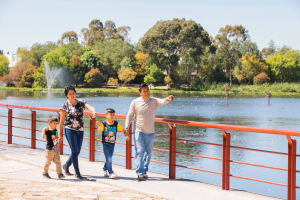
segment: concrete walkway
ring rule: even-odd
[[[30,147],[15,144],[9,145],[5,142],[0,142],[0,199],[96,199],[174,199],[187,200],[192,199],[215,200],[273,200],[278,198],[274,198],[242,191],[235,190],[225,191],[221,189],[221,187],[194,181],[180,179],[172,180],[168,179],[168,176],[149,172],[149,178],[145,181],[137,181],[135,171],[133,170],[127,170],[122,166],[114,165],[114,171],[118,174],[118,178],[114,179],[103,178],[102,171],[103,162],[90,162],[84,158],[79,158],[80,170],[82,175],[90,180],[78,180],[70,176],[66,176],[66,179],[58,180],[55,170],[55,163],[51,164],[49,174],[53,179],[43,179],[42,175],[45,158],[44,150],[40,149],[30,149]],[[61,155],[62,164],[67,160],[68,155]]]

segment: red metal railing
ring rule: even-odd
[[[270,129],[240,126],[216,124],[188,121],[157,118],[156,117],[155,122],[168,124],[169,128],[169,137],[155,136],[157,138],[169,140],[169,150],[154,148],[155,151],[169,152],[169,163],[151,160],[151,162],[167,165],[169,165],[169,179],[176,179],[176,167],[184,168],[222,175],[222,190],[229,190],[230,186],[230,177],[232,177],[249,180],[287,187],[287,200],[296,200],[296,189],[300,189],[300,187],[296,185],[296,173],[300,173],[300,171],[296,169],[296,157],[300,157],[300,155],[296,155],[296,139],[292,139],[291,136],[300,136],[300,131],[296,131],[275,129]],[[8,135],[8,144],[12,144],[12,136],[17,137],[31,139],[31,148],[36,149],[36,141],[46,141],[44,140],[36,139],[36,131],[42,132],[36,129],[36,122],[45,122],[36,120],[36,110],[43,111],[47,111],[56,112],[59,116],[59,109],[36,107],[0,104],[1,107],[8,107],[8,116],[0,116],[1,117],[8,117],[8,125],[0,124],[0,126],[8,126],[8,133],[0,133],[4,135]],[[237,131],[252,132],[272,134],[283,135],[287,135],[288,153],[279,152],[233,146],[230,143],[230,132],[227,130]],[[284,155],[288,155],[288,169],[243,162],[232,160],[230,158],[230,152],[231,148],[245,150]],[[287,171],[287,184],[284,184],[261,180],[230,174],[230,163],[234,163],[272,169],[278,170]],[[218,129],[219,129],[223,135],[223,144],[219,144],[182,139],[176,138],[176,125],[180,125]],[[180,152],[176,152],[176,141],[195,143],[209,145],[219,146],[223,148],[223,158],[218,158],[212,157]],[[222,161],[222,173],[188,166],[176,165],[176,154],[191,156]],[[89,117],[93,114],[89,112],[84,112],[90,119],[90,126],[84,128],[89,128],[90,134],[90,138],[83,137],[91,141],[89,149],[83,148],[81,149],[89,150],[89,161],[95,161],[95,152],[103,153],[103,151],[95,150],[95,141],[102,141],[95,138],[95,118]],[[115,154],[113,155],[121,156],[126,158],[126,169],[132,169],[132,143],[132,124],[129,129],[130,135],[129,140],[124,143],[116,143],[122,145],[126,145],[126,155]],[[28,119],[13,117],[13,108],[31,109],[31,119]],[[31,138],[12,134],[12,127],[31,130]],[[31,120],[31,128],[28,128],[13,126],[13,119]],[[122,119],[126,119],[126,115],[116,115],[116,118]],[[61,146],[61,154],[63,154],[63,146],[70,146],[62,143]],[[104,117],[105,113],[97,113],[97,116]]]

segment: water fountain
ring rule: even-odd
[[[49,91],[54,81],[57,76],[58,75],[59,75],[62,69],[63,68],[58,68],[52,67],[50,70],[50,66],[49,68],[48,64],[46,60],[44,62],[45,72],[47,87],[49,93]]]

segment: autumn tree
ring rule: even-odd
[[[134,65],[133,69],[137,72],[137,75],[141,76],[145,75],[146,70],[145,70],[147,63],[146,65],[146,61],[149,57],[149,55],[142,52],[139,52],[135,54],[134,57],[135,58]]]
[[[8,73],[8,69],[9,61],[4,55],[0,55],[0,76],[6,75]]]
[[[91,69],[87,74],[86,72],[85,78],[85,82],[87,87],[96,88],[94,87],[99,87],[101,86],[104,79],[103,75],[98,68],[93,68],[95,69]]]
[[[248,38],[248,32],[243,26],[239,25],[234,26],[228,25],[224,28],[220,28],[219,32],[216,36],[215,38],[218,48],[217,52],[221,53],[225,56],[227,63],[226,61],[226,66],[225,70],[228,74],[229,79],[230,83],[230,87],[232,84],[232,71],[234,66],[238,63],[239,59],[242,55],[240,51],[240,44]]]
[[[110,77],[108,80],[107,84],[109,85],[116,86],[118,85],[118,79],[116,78]]]
[[[201,55],[206,47],[211,45],[211,40],[208,33],[205,31],[201,25],[192,20],[178,19],[172,19],[174,20],[163,21],[159,21],[150,29],[146,33],[141,40],[141,44],[143,45],[144,51],[150,55],[150,56],[159,54],[165,58],[164,61],[166,61],[166,69],[168,74],[172,73],[173,69],[178,63],[180,57],[188,52],[194,56]]]
[[[129,82],[135,78],[137,74],[132,68],[126,67],[125,68],[121,68],[118,72],[118,76],[120,80],[124,82],[123,84],[125,84]]]
[[[25,87],[32,88],[32,87],[34,83],[34,76],[33,76],[36,69],[35,68],[33,65],[30,65],[23,73],[22,80],[21,78],[21,83],[22,87]]]
[[[22,85],[22,79],[23,75],[26,70],[28,70],[27,76],[30,72],[31,75],[32,70],[29,70],[27,69],[35,69],[35,67],[29,63],[25,62],[20,62],[22,63],[19,63],[10,69],[9,73],[5,79],[6,83],[10,86],[14,86],[21,87]]]

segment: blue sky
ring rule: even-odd
[[[214,37],[218,32],[220,28],[229,25],[243,25],[248,30],[252,41],[257,43],[259,50],[267,46],[271,39],[274,41],[277,46],[287,45],[295,49],[300,50],[300,0],[264,0],[240,1],[234,0],[213,0],[209,1],[195,0],[150,0],[152,1],[132,0],[105,1],[99,0],[0,0],[0,49],[6,51],[15,52],[18,47],[26,47],[30,48],[34,43],[44,43],[47,41],[57,41],[64,32],[73,30],[79,34],[81,29],[88,26],[89,22],[94,19],[99,19],[104,23],[108,20],[115,22],[116,26],[131,26],[130,38],[133,42],[137,42],[158,20],[171,20],[174,18],[184,18],[187,20],[193,20],[200,24]]]

